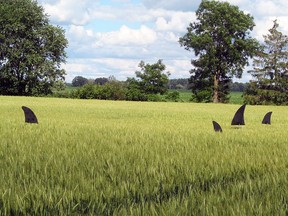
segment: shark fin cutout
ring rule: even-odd
[[[22,110],[24,111],[25,118],[25,122],[28,123],[34,123],[38,124],[38,121],[36,116],[33,111],[29,108],[25,106],[22,106]]]
[[[222,128],[221,127],[216,121],[212,121],[215,133],[216,132],[222,132]]]
[[[272,112],[268,112],[268,114],[267,112],[262,121],[262,124],[271,124],[271,118]]]
[[[246,105],[247,104],[245,104],[241,106],[236,112],[232,120],[231,125],[245,125],[244,118],[244,113]]]

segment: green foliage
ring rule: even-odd
[[[175,101],[175,102],[179,101],[180,97],[180,95],[179,91],[171,91],[170,93],[169,91],[165,97],[165,99],[169,100],[170,101]]]
[[[158,60],[157,63],[151,64],[153,65],[147,64],[143,61],[142,60],[139,64],[140,69],[141,67],[141,71],[135,71],[136,77],[140,79],[138,82],[140,90],[144,93],[147,94],[159,94],[157,93],[163,94],[167,91],[168,87],[168,85],[167,87],[169,81],[168,76],[171,74],[168,72],[164,73],[166,67],[162,62],[162,60]]]
[[[145,64],[142,60],[139,65],[141,71],[135,71],[137,79],[133,78],[128,78],[126,82],[120,82],[116,80],[112,75],[109,79],[105,78],[99,78],[95,79],[95,82],[87,84],[75,91],[70,94],[70,97],[84,99],[94,99],[117,100],[146,101],[161,101],[162,97],[158,94],[162,95],[167,92],[169,79],[168,81],[169,72],[164,73],[165,67],[161,60],[157,60],[159,61],[153,65]],[[78,76],[74,78],[72,82],[73,86],[80,86],[87,82],[86,78]],[[63,95],[64,97],[67,95]]]
[[[190,81],[193,94],[201,101],[201,98],[207,101],[206,96],[211,95],[209,101],[218,102],[228,102],[228,96],[229,84],[233,76],[240,78],[242,74],[244,66],[248,63],[248,58],[253,56],[259,46],[257,41],[249,36],[250,32],[254,26],[253,17],[239,10],[239,8],[231,5],[227,2],[223,2],[203,0],[196,12],[197,22],[191,23],[187,29],[189,32],[179,39],[180,45],[185,47],[185,49],[189,51],[193,50],[198,59],[192,60],[193,69],[190,70],[191,76]]]
[[[100,97],[100,99],[118,100],[125,100],[126,98],[126,92],[127,90],[125,85],[123,82],[117,81],[111,80],[113,81],[106,82],[103,87],[103,89],[104,97]]]
[[[162,99],[161,95],[157,94],[148,94],[147,97],[147,101],[158,102],[162,101]]]
[[[84,99],[97,99],[99,95],[99,94],[101,91],[99,86],[90,84],[87,84],[85,85],[81,88],[76,91],[77,98]]]
[[[130,101],[146,101],[148,100],[147,96],[140,88],[139,82],[134,78],[128,78],[126,82],[127,82],[127,86],[126,99]]]
[[[109,79],[104,77],[99,77],[101,78],[96,78],[94,82],[94,83],[99,85],[103,85],[109,81]]]
[[[245,113],[246,126],[237,130],[230,127],[231,118],[240,105],[212,104],[128,102],[126,101],[71,100],[26,97],[7,97],[0,97],[0,127],[1,131],[0,148],[0,215],[286,215],[288,208],[288,172],[287,168],[288,160],[287,130],[288,122],[287,107],[257,106],[247,106]],[[25,124],[21,108],[22,104],[29,104],[36,114],[39,121],[38,125]],[[272,125],[261,125],[261,121],[267,110],[273,110]],[[223,129],[223,134],[213,132],[211,119],[217,119]]]
[[[232,92],[244,92],[245,88],[247,88],[248,84],[249,83],[241,83],[237,82],[233,82],[231,83],[230,83],[229,87]]]
[[[138,79],[132,78],[128,78],[126,82],[127,84],[126,100],[137,101],[161,101],[162,99],[158,94],[162,95],[167,92],[169,79],[168,80],[169,72],[165,73],[163,72],[166,68],[162,61],[163,60],[158,60],[158,62],[154,64],[150,65],[151,64],[146,64],[142,61],[138,64],[142,71],[136,71],[135,74]]]
[[[229,103],[232,104],[241,104],[241,106],[244,102],[243,97],[243,92],[230,92],[229,97]]]
[[[182,102],[190,102],[191,100],[192,95],[191,91],[187,90],[178,90],[179,94],[179,101]]]
[[[201,91],[197,91],[197,93],[192,94],[192,96],[191,100],[194,102],[202,102],[207,103],[212,102],[211,97],[212,99],[211,95],[211,91],[207,90],[199,90]]]
[[[169,89],[186,89],[190,88],[188,86],[189,81],[188,83],[188,78],[180,78],[178,79],[169,79],[169,84],[168,82]]]
[[[59,27],[55,27],[49,24],[48,16],[44,12],[43,8],[37,5],[37,2],[33,0],[0,0],[0,85],[0,94],[11,95],[46,95],[52,92],[52,88],[57,81],[64,80],[65,71],[60,68],[61,63],[65,62],[66,54],[64,50],[68,43],[64,35],[64,30]]]
[[[271,89],[258,88],[258,86],[256,82],[251,81],[248,86],[244,93],[244,102],[248,104],[255,105],[288,105],[288,96],[287,92],[282,92],[277,90]]]
[[[112,100],[125,100],[126,98],[126,92],[127,90],[124,84],[124,83],[117,81],[111,81],[104,84],[105,85],[86,84],[80,88],[70,93],[70,97],[74,98],[85,99],[91,99]]]
[[[288,102],[288,42],[288,36],[283,34],[277,30],[279,26],[276,19],[273,26],[269,31],[269,34],[264,36],[264,41],[263,50],[259,52],[256,58],[254,58],[253,64],[254,68],[250,73],[255,79],[249,83],[249,87],[245,92],[244,98],[246,103],[251,104],[267,104],[286,105]]]
[[[88,84],[88,79],[84,77],[80,76],[77,76],[73,78],[72,82],[72,86],[74,87],[78,87],[82,86],[86,84]]]

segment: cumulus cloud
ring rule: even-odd
[[[141,26],[140,29],[132,29],[124,25],[124,26],[121,27],[119,31],[104,33],[98,35],[99,39],[94,45],[96,48],[100,46],[100,47],[106,45],[143,45],[150,44],[156,41],[157,40],[157,36],[156,32],[152,29],[144,25]]]
[[[93,37],[94,33],[93,30],[89,29],[86,29],[82,26],[71,25],[69,29],[68,30],[68,34],[70,34],[74,36],[78,41],[81,40],[85,41],[87,38],[88,37]]]
[[[94,79],[101,77],[108,77],[112,75],[116,77],[120,80],[125,80],[129,77],[133,77],[137,68],[139,63],[137,60],[129,59],[102,58],[86,58],[84,59],[79,58],[75,59],[70,59],[64,67],[65,70],[70,72],[66,77],[66,81],[71,82],[75,76],[83,76],[87,78]]]
[[[166,18],[159,16],[156,21],[156,29],[160,31],[177,31],[182,32],[186,31],[187,28],[190,22],[194,21],[196,19],[195,14],[196,13],[188,12],[175,12],[171,14],[170,17]]]
[[[177,59],[175,60],[167,60],[164,62],[168,71],[172,74],[172,78],[188,78],[190,74],[189,75],[189,70],[192,68],[190,59],[181,59],[177,60]]]
[[[81,58],[85,56],[88,57],[92,54],[91,53],[92,44],[96,37],[95,32],[91,29],[84,26],[82,26],[70,25],[66,30],[66,38],[67,38],[69,42],[68,51],[67,49],[68,54],[68,58],[73,58],[77,57]]]
[[[87,24],[91,19],[91,10],[95,7],[96,7],[98,1],[84,0],[80,1],[76,0],[58,0],[48,1],[42,0],[42,5],[45,9],[45,13],[49,14],[52,21],[58,23],[70,24],[81,25]]]

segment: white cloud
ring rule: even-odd
[[[257,19],[255,20],[256,26],[254,27],[253,34],[254,37],[261,42],[264,40],[263,35],[267,35],[269,32],[267,31],[273,27],[273,22],[276,18],[279,24],[279,28],[278,30],[282,32],[284,34],[288,35],[288,27],[286,23],[288,22],[288,16],[279,17],[275,16],[267,16],[265,17],[260,17],[260,19]]]
[[[182,59],[180,60],[169,60],[164,62],[164,63],[166,66],[167,70],[171,73],[171,77],[174,78],[188,78],[190,75],[189,70],[190,70],[192,66],[191,65],[191,61],[188,59]]]
[[[287,1],[283,0],[269,0],[271,1],[258,0],[253,4],[255,8],[251,8],[251,13],[254,14],[256,15],[254,16],[280,16],[287,15],[288,11],[287,5]]]
[[[100,65],[95,64],[94,65],[93,60],[85,58],[84,59],[79,58],[75,59],[69,59],[67,63],[62,67],[68,72],[66,77],[66,81],[71,82],[74,77],[77,76],[85,76],[83,77],[94,79],[98,77],[106,77],[107,71],[108,70],[104,68]]]
[[[84,26],[81,26],[71,25],[68,31],[68,34],[72,35],[78,40],[84,40],[88,37],[93,37],[94,35],[93,30],[89,29],[85,29]]]
[[[119,79],[124,80],[126,80],[128,76],[129,77],[133,77],[135,73],[135,71],[139,69],[138,66],[138,65],[140,61],[132,59],[125,59],[105,58],[102,58],[98,59],[94,59],[93,62],[97,64],[101,64],[106,66],[105,67],[113,68],[113,72],[115,70],[120,74]],[[115,74],[110,74],[113,75]]]
[[[91,14],[91,19],[97,19],[101,20],[99,19],[110,20],[117,19],[117,16],[115,14],[111,13],[111,8],[109,8],[107,12],[107,10],[104,10],[100,11],[102,10],[97,11],[99,10],[94,11],[92,15]]]
[[[157,36],[156,32],[152,29],[144,25],[141,26],[140,29],[132,29],[124,25],[124,26],[121,27],[119,31],[110,32],[104,33],[98,35],[99,39],[93,46],[95,48],[107,45],[145,45],[153,43],[157,40]]]
[[[48,1],[42,0],[42,4],[44,8],[46,13],[50,15],[51,20],[57,23],[65,23],[79,25],[83,25],[88,23],[91,19],[91,11],[96,5],[97,1],[81,0],[83,1],[75,0],[60,0]]]
[[[156,23],[156,29],[160,31],[177,31],[182,32],[186,31],[187,27],[188,27],[189,23],[195,20],[195,13],[189,12],[174,12],[170,17],[166,18],[165,18],[161,16],[157,18]]]
[[[75,76],[83,76],[87,78],[95,79],[99,77],[108,77],[114,75],[119,80],[125,80],[129,77],[135,77],[135,71],[140,70],[138,65],[141,60],[131,59],[109,58],[98,58],[90,59],[84,58],[86,59],[70,59],[63,67],[66,71],[70,71],[66,77],[66,82],[71,82]],[[191,67],[189,59],[184,60],[164,60],[163,62],[166,66],[166,71],[169,71],[171,74],[171,78],[185,78],[189,77],[189,70]],[[143,62],[153,64],[158,60],[147,60],[147,59]]]
[[[133,77],[135,72],[137,69],[139,62],[136,60],[123,59],[107,58],[93,58],[95,59],[87,58],[84,59],[79,58],[75,59],[70,59],[63,67],[66,71],[70,71],[66,77],[66,81],[71,82],[75,76],[83,76],[87,78],[95,79],[99,77],[108,77],[112,75],[116,76],[120,80],[125,80],[129,77]]]

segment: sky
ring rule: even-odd
[[[66,82],[71,82],[75,76],[81,76],[91,79],[113,76],[118,80],[125,80],[129,77],[135,77],[135,71],[140,70],[138,66],[141,61],[151,64],[155,63],[161,58],[166,66],[166,71],[170,72],[170,78],[186,78],[190,77],[189,71],[192,67],[190,59],[194,58],[193,52],[185,50],[178,42],[179,38],[185,35],[189,24],[196,21],[196,17],[195,12],[199,6],[201,0],[80,0],[38,0],[38,3],[43,6],[45,12],[49,17],[50,23],[62,27],[65,31],[65,35],[68,40],[69,46],[66,50],[68,58],[66,64],[62,65],[67,74],[65,78]],[[288,36],[288,0],[227,0],[230,4],[238,6],[240,10],[250,14],[254,17],[254,21],[256,25],[250,35],[263,42],[263,37],[273,25],[273,20],[277,19],[280,26],[279,30]],[[247,72],[244,72],[241,79],[234,79],[234,81],[241,82],[248,82],[251,78]],[[250,68],[248,66],[245,70],[246,71]]]

